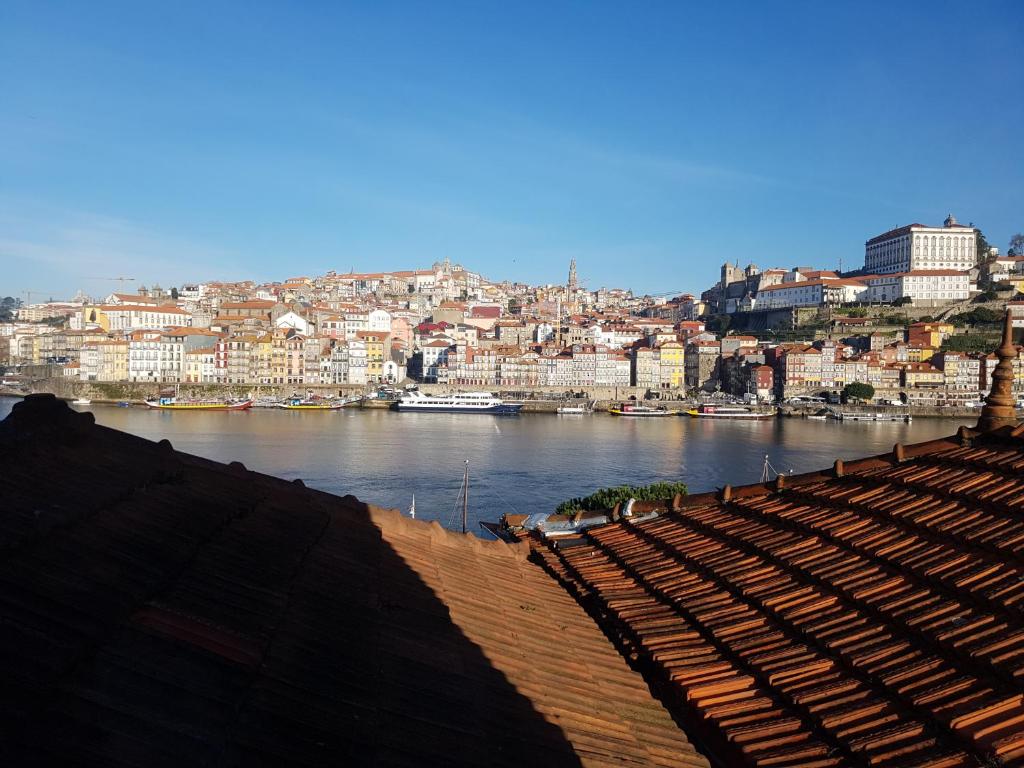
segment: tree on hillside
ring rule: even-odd
[[[874,397],[875,391],[874,387],[870,384],[859,382],[852,382],[844,387],[843,392],[844,399],[848,402],[851,400],[865,401],[870,400]]]
[[[981,306],[971,310],[954,315],[949,320],[954,326],[961,327],[968,325],[996,325],[1002,322],[1004,314],[988,307]]]
[[[170,288],[170,295],[172,300],[178,300],[179,296],[179,290],[175,287]]]
[[[1009,244],[1008,255],[1013,256],[1024,256],[1024,234],[1018,233],[1011,237]]]
[[[13,312],[21,307],[22,303],[20,299],[16,299],[12,297],[8,296],[0,299],[0,320],[9,320],[13,318]]]
[[[718,315],[714,315],[705,322],[705,327],[707,331],[720,335],[724,335],[731,323],[731,317],[727,314],[722,314]]]
[[[979,227],[976,231],[976,263],[980,264],[984,262],[988,259],[990,245]]]

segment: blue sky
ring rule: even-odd
[[[562,283],[571,257],[588,287],[623,286],[642,291],[700,290],[715,280],[723,259],[769,265],[859,266],[865,238],[909,222],[939,223],[949,212],[979,225],[1000,249],[1024,226],[1024,4],[1019,2],[533,3],[222,3],[54,2],[7,0],[0,5],[0,294],[107,292],[118,284],[91,279],[124,276],[165,286],[199,279],[281,279],[295,274],[421,267],[447,256],[493,278]]]

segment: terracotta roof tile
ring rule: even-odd
[[[582,602],[596,605],[600,624],[638,658],[647,675],[674,685],[680,718],[703,724],[702,738],[721,747],[727,765],[806,765],[820,757],[840,764],[937,765],[1013,764],[1024,759],[1024,588],[1024,439],[1005,428],[906,448],[902,452],[850,464],[841,472],[789,478],[780,492],[764,485],[734,490],[726,502],[707,495],[690,498],[681,512],[586,529],[574,545],[547,543],[547,561]],[[786,756],[793,749],[807,750],[805,757]]]

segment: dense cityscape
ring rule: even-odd
[[[574,260],[564,284],[537,286],[492,280],[462,265],[439,261],[428,269],[290,277],[280,282],[196,282],[170,288],[132,284],[131,278],[112,278],[118,287],[97,300],[81,294],[68,301],[6,301],[10,317],[0,323],[0,359],[11,387],[22,378],[155,384],[252,385],[299,391],[306,387],[356,387],[417,382],[446,388],[512,391],[581,391],[593,396],[675,399],[716,391],[752,402],[769,403],[797,397],[838,398],[849,385],[869,385],[869,399],[891,404],[968,406],[980,403],[996,363],[994,338],[1005,307],[1024,321],[1024,301],[1015,299],[1024,286],[1024,237],[1017,234],[1004,256],[972,225],[960,225],[952,214],[940,226],[909,225],[866,240],[863,267],[847,273],[804,266],[763,268],[724,263],[719,282],[700,293],[661,297],[637,296],[626,288],[590,289],[578,283]],[[1024,390],[1024,368],[1017,359],[1016,388]]]

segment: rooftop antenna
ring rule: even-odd
[[[464,488],[463,501],[462,530],[463,535],[467,532],[468,503],[469,485],[469,462],[468,458],[465,462]]]
[[[775,473],[775,478],[782,474],[770,462],[768,454],[765,454],[761,480],[762,483],[768,483],[771,479],[771,473]],[[790,469],[788,473],[793,474],[793,469]]]

